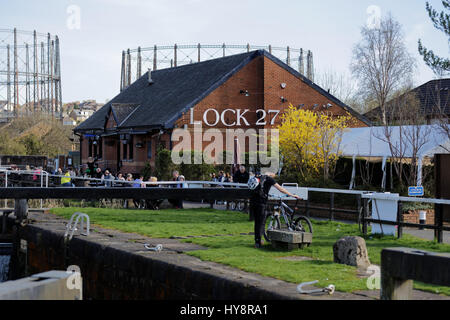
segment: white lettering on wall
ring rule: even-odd
[[[203,119],[204,123],[208,126],[216,126],[218,123],[220,119],[220,116],[217,110],[210,108],[205,111],[203,115]],[[207,119],[208,112],[209,112],[212,111],[215,113],[216,118],[214,123],[212,124],[209,123]]]
[[[216,126],[219,122],[224,126],[228,127],[241,126],[251,126],[247,119],[245,115],[251,110],[249,109],[224,109],[221,113],[213,108],[209,108],[203,113],[203,123],[208,126],[212,127]],[[275,125],[275,122],[281,110],[271,110],[259,109],[256,110],[257,120],[255,124],[257,126],[264,126],[268,123],[267,118],[269,116],[270,125]],[[194,111],[192,107],[190,110],[190,125],[200,125],[202,122],[194,120]],[[211,112],[214,114],[214,118],[208,121],[208,116]]]

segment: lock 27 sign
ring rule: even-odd
[[[246,117],[251,112],[250,109],[226,109],[219,113],[219,111],[213,108],[209,108],[203,113],[202,122],[198,121],[194,121],[193,108],[190,108],[190,125],[200,124],[204,123],[206,126],[213,127],[220,123],[227,127],[242,126],[251,126]],[[259,126],[263,126],[269,124],[274,125],[277,118],[281,110],[271,110],[259,109],[256,110],[257,118],[255,125]]]

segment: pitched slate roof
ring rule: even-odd
[[[410,93],[415,93],[417,98],[420,102],[420,108],[422,115],[427,116],[431,116],[437,114],[438,106],[440,106],[442,112],[447,115],[450,115],[450,78],[442,79],[432,80],[418,87],[411,90]],[[379,119],[381,114],[380,106],[364,114],[367,117],[373,120]],[[393,101],[389,101],[388,105]],[[387,108],[388,114],[390,110]]]
[[[111,106],[111,110],[113,114],[113,116],[116,122],[117,126],[120,126],[128,117],[131,113],[135,111],[135,109],[139,106],[138,104],[120,103],[112,103]]]
[[[183,113],[187,111],[225,82],[233,75],[258,56],[265,56],[296,76],[316,90],[366,123],[370,123],[367,119],[359,114],[330,94],[265,50],[258,50],[249,52],[177,67],[152,71],[151,76],[154,84],[148,84],[148,72],[138,79],[76,128],[75,132],[80,132],[92,130],[103,130],[111,108],[117,119],[118,127],[122,129],[141,128],[155,129],[164,128],[171,128],[176,120],[180,118]]]

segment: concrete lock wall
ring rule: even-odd
[[[292,295],[285,294],[276,287],[255,284],[248,280],[238,278],[231,274],[219,274],[210,268],[200,266],[196,258],[174,252],[168,253],[162,252],[158,253],[145,250],[142,244],[108,237],[103,234],[92,232],[88,237],[76,236],[66,245],[64,239],[64,229],[56,227],[55,222],[44,226],[28,225],[24,227],[15,226],[13,231],[14,241],[14,250],[11,267],[14,271],[11,275],[13,280],[28,275],[55,269],[64,270],[68,268],[79,267],[82,278],[83,299],[244,299],[264,300],[271,299],[297,299],[294,289]]]
[[[1,284],[0,285],[0,300],[81,300],[82,298],[81,276],[78,273],[77,275],[64,271],[48,271],[50,272],[41,273],[28,277],[12,281],[7,281]],[[76,277],[76,279],[71,278]]]

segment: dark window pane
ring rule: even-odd
[[[122,143],[123,147],[123,160],[126,160],[128,155],[127,150],[127,144]]]
[[[150,159],[152,158],[152,143],[151,141],[147,141],[147,158]]]
[[[133,137],[134,136],[131,136],[129,142],[128,149],[129,147],[129,158],[130,160],[133,159],[134,152]]]

